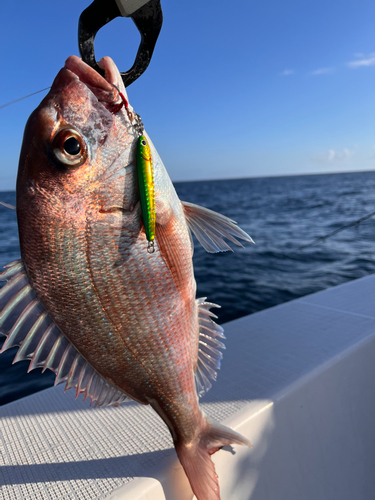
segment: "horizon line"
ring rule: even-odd
[[[180,183],[199,182],[210,182],[234,180],[258,179],[269,178],[299,177],[304,176],[315,176],[332,175],[355,174],[360,174],[364,173],[375,172],[375,167],[374,169],[362,170],[358,171],[356,170],[336,172],[337,171],[328,172],[324,172],[316,173],[318,172],[296,173],[290,173],[274,175],[275,174],[263,175],[258,175],[242,177],[231,177],[211,179],[203,179],[181,180],[170,180],[174,184]],[[0,193],[15,192],[16,190],[17,189],[10,189],[0,190]]]
[[[261,175],[257,175],[242,177],[229,177],[210,179],[203,179],[181,180],[172,181],[173,184],[177,183],[200,182],[210,182],[219,181],[238,180],[253,179],[272,178],[291,177],[308,176],[332,175],[353,174],[358,173],[358,174],[371,172],[375,172],[375,167],[374,169],[362,170],[358,171],[358,170],[343,171],[339,172],[335,171],[327,172],[320,172],[294,173]]]

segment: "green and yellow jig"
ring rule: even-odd
[[[114,85],[117,90],[121,98],[121,103],[113,105],[112,113],[118,113],[124,105],[131,124],[135,120],[134,128],[139,135],[137,142],[137,151],[136,160],[138,183],[140,195],[141,208],[145,231],[148,242],[148,246],[147,250],[150,254],[154,252],[155,228],[156,219],[155,208],[155,199],[154,176],[152,157],[151,150],[147,139],[144,135],[144,127],[140,116],[129,109],[129,104],[123,93]]]
[[[145,231],[148,242],[148,253],[154,253],[155,228],[156,217],[155,212],[155,199],[154,176],[152,157],[151,150],[147,139],[143,134],[138,138],[137,149],[137,171],[140,196],[141,208]]]

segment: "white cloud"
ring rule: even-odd
[[[313,76],[328,74],[330,74],[334,73],[335,68],[331,67],[328,67],[324,68],[320,68],[311,72],[310,75]]]
[[[326,157],[327,161],[331,163],[333,162],[346,160],[350,158],[354,153],[354,152],[346,148],[345,147],[342,151],[338,151],[331,149]]]
[[[322,152],[314,155],[313,158],[316,161],[320,163],[334,165],[332,164],[337,164],[350,163],[350,159],[354,156],[354,151],[347,148],[341,150],[331,149],[326,152]]]
[[[289,76],[295,73],[295,71],[294,70],[286,69],[280,73],[280,76]]]
[[[362,67],[375,66],[375,53],[372,53],[366,56],[363,54],[355,54],[356,60],[348,62],[347,65],[350,68],[354,69],[360,67]]]

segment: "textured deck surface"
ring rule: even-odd
[[[128,402],[117,408],[92,409],[86,402],[74,400],[74,391],[63,392],[63,387],[55,387],[0,408],[0,498],[5,500],[74,499],[104,499],[110,497],[112,491],[136,478],[148,476],[148,471],[174,460],[175,454],[169,432],[157,415],[150,408]],[[284,304],[237,320],[225,325],[226,349],[218,381],[202,401],[203,410],[214,419],[232,424],[236,418],[246,418],[246,410],[254,400],[268,400],[354,346],[375,336],[375,275],[365,278]]]

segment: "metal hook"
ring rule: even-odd
[[[125,88],[141,76],[148,66],[150,62],[163,22],[163,17],[160,0],[94,0],[82,13],[79,20],[78,36],[79,48],[82,60],[104,76],[103,71],[99,68],[95,57],[94,42],[97,32],[105,25],[117,17],[131,17],[141,35],[141,40],[134,64],[129,71],[121,73]]]

